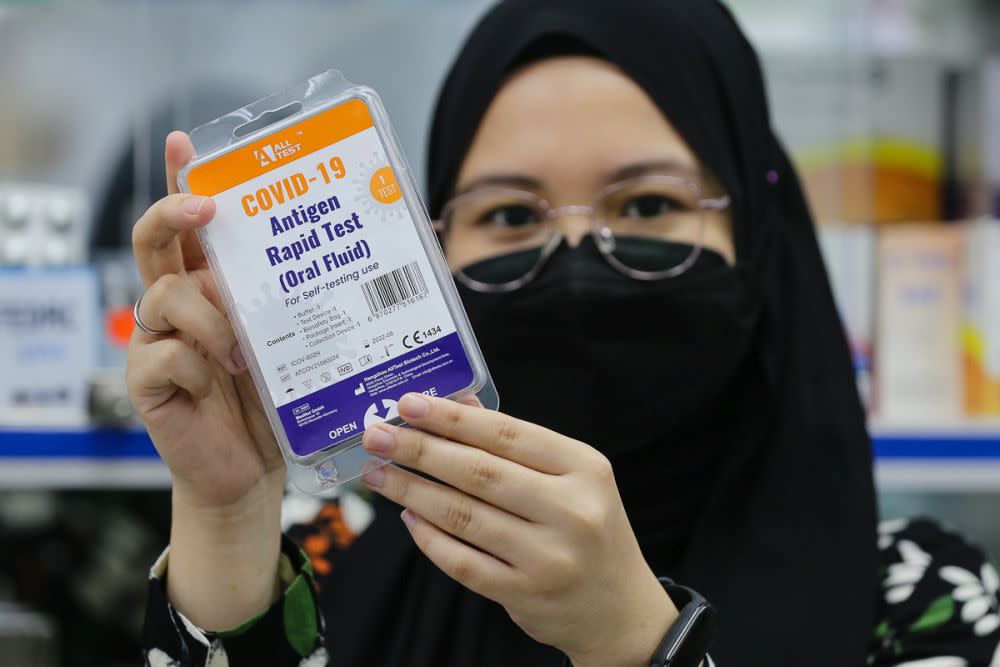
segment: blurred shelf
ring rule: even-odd
[[[0,489],[27,488],[168,488],[170,483],[169,474],[144,430],[76,427],[52,428],[19,427],[0,427]]]
[[[0,488],[164,488],[169,486],[169,474],[159,458],[147,434],[140,428],[120,429],[64,426],[56,428],[0,426]],[[1000,420],[974,421],[920,425],[903,425],[874,420],[871,429],[879,488],[885,490],[1000,491]]]
[[[989,419],[931,423],[918,425],[895,423],[874,419],[870,425],[876,463],[875,470],[878,489],[886,491],[996,492],[1000,492],[1000,420]]]
[[[1000,420],[989,419],[919,424],[901,424],[875,419],[869,424],[876,458],[880,460],[913,459],[994,459],[1000,462]]]

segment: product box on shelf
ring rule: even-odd
[[[965,235],[964,309],[962,331],[962,345],[965,380],[965,411],[972,416],[1000,416],[1000,220],[982,220],[967,224]]]
[[[879,278],[876,359],[879,413],[882,418],[895,422],[918,423],[955,420],[963,414],[964,403],[960,337],[962,306],[963,231],[960,226],[936,224],[910,224],[882,228],[878,242]]]

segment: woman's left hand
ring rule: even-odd
[[[409,393],[398,404],[399,413],[414,429],[378,424],[367,429],[363,444],[369,451],[443,481],[444,485],[391,465],[366,473],[367,486],[407,508],[402,515],[419,549],[445,573],[469,589],[503,605],[514,622],[535,640],[560,648],[578,667],[647,665],[660,640],[679,614],[643,557],[620,498],[609,460],[594,448],[541,427],[481,407]]]

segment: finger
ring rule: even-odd
[[[139,318],[149,328],[162,331],[176,330],[193,338],[203,346],[231,373],[240,373],[247,367],[229,320],[188,281],[176,274],[167,274],[160,277],[144,294],[137,312]]]
[[[532,524],[461,492],[392,465],[386,465],[366,473],[362,478],[367,486],[389,499],[414,511],[446,532],[477,547],[510,564],[523,563],[530,554],[531,544],[537,541],[531,537],[534,532]]]
[[[544,502],[546,478],[552,478],[535,470],[476,448],[454,442],[414,428],[397,427],[386,424],[374,424],[365,431],[363,441],[365,448],[377,456],[388,458],[407,467],[423,471],[440,480],[488,503],[530,521],[546,521],[556,516],[548,503]]]
[[[482,408],[483,406],[477,396],[471,395],[457,400],[459,403],[473,407],[477,407]]]
[[[417,546],[429,559],[447,575],[470,590],[495,601],[500,601],[505,591],[509,591],[517,585],[518,576],[515,569],[490,555],[477,550],[457,540],[433,524],[407,509],[401,516]]]
[[[126,380],[130,395],[140,411],[148,411],[168,400],[178,389],[182,389],[198,399],[203,399],[211,393],[213,373],[207,361],[192,347],[177,339],[158,339],[150,343],[142,343],[136,334],[130,347],[126,368]]]
[[[172,194],[154,203],[133,227],[133,246],[135,258],[144,284],[148,287],[161,276],[170,273],[180,273],[184,268],[183,254],[177,238],[182,232],[195,229],[208,223],[215,215],[215,203],[211,198],[180,194]]]
[[[166,137],[165,146],[166,175],[168,194],[174,194],[180,191],[177,182],[178,172],[194,158],[195,150],[191,141],[186,133],[179,131],[173,131]]]
[[[573,469],[574,462],[580,455],[580,447],[587,447],[580,443],[533,424],[518,420],[498,412],[464,405],[454,401],[408,392],[398,403],[399,414],[407,423],[450,440],[469,445],[542,472],[560,475]]]

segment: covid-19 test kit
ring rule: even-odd
[[[199,231],[199,237],[294,485],[314,494],[385,462],[367,453],[360,444],[364,429],[377,422],[401,423],[395,405],[404,392],[419,392],[453,399],[476,395],[487,408],[497,408],[497,396],[431,223],[382,104],[373,89],[348,83],[338,71],[328,71],[281,93],[263,99],[198,128],[190,133],[197,157],[180,172],[178,182],[181,191],[214,198],[217,212],[213,220]]]

